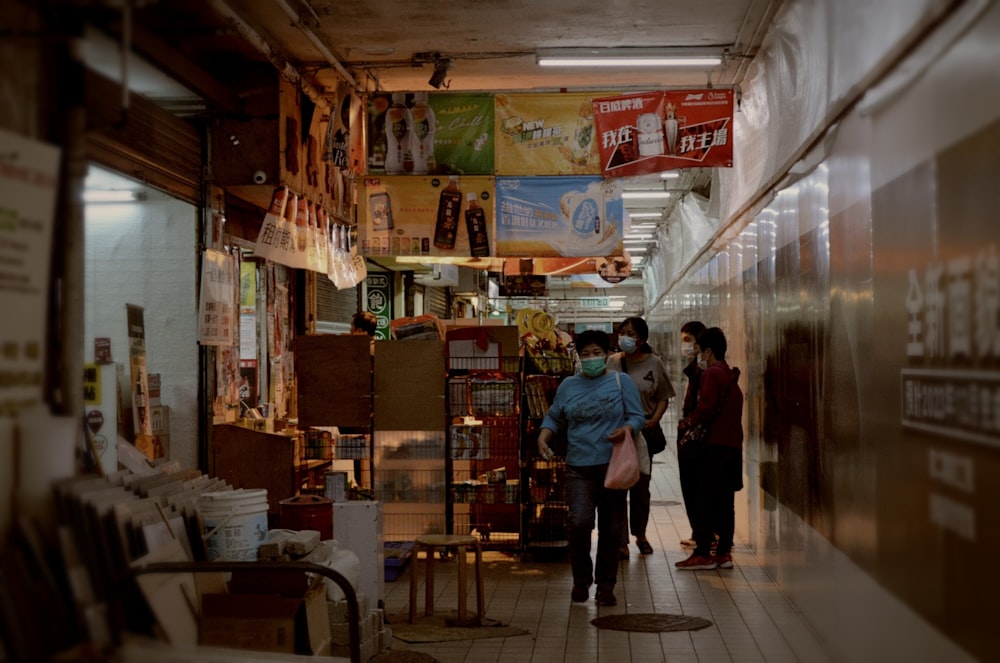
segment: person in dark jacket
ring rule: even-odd
[[[696,345],[697,337],[707,329],[701,321],[693,320],[684,323],[681,328],[681,354],[690,360],[683,370],[687,383],[682,406],[681,420],[691,414],[696,409],[701,373]],[[689,538],[681,540],[681,546],[692,548],[695,546],[694,531],[695,512],[694,508],[695,496],[695,463],[681,453],[678,444],[678,472],[681,491],[686,513],[692,532]],[[682,434],[678,429],[678,440]]]
[[[690,557],[675,564],[678,569],[689,570],[733,568],[731,553],[733,542],[735,519],[734,499],[736,491],[742,489],[742,457],[743,435],[742,421],[743,395],[738,383],[739,369],[730,367],[725,360],[727,341],[721,329],[714,327],[708,329],[698,337],[697,344],[705,367],[701,376],[697,405],[693,411],[678,423],[681,430],[700,424],[709,426],[707,445],[698,452],[697,465],[694,534],[696,545]],[[712,554],[711,545],[715,534],[719,536],[716,553]]]

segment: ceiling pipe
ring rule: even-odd
[[[273,0],[286,14],[292,20],[294,24],[333,67],[348,84],[358,93],[363,90],[351,72],[346,69],[332,52],[311,28],[303,23],[295,9],[290,6],[286,0]]]
[[[208,0],[208,4],[231,24],[241,36],[265,57],[278,71],[281,76],[294,85],[298,86],[310,99],[318,105],[329,108],[329,100],[306,80],[296,68],[290,64],[287,58],[276,50],[251,26],[223,0]]]

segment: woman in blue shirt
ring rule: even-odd
[[[565,431],[567,439],[567,484],[569,552],[574,582],[571,598],[575,602],[585,602],[589,597],[589,587],[596,582],[597,588],[595,599],[598,605],[616,605],[614,590],[617,578],[619,544],[626,526],[624,515],[627,491],[605,489],[604,480],[613,446],[623,440],[627,429],[633,434],[645,425],[645,417],[638,391],[633,381],[625,375],[607,371],[607,357],[610,345],[608,333],[588,329],[577,336],[575,343],[582,371],[562,381],[551,406],[542,423],[538,438],[539,453],[548,459],[552,454],[549,444],[556,432]],[[596,521],[598,532],[596,563],[590,557],[591,535]]]

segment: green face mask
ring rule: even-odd
[[[602,375],[606,369],[606,357],[601,356],[599,357],[590,357],[581,359],[581,371],[583,375],[593,378]]]

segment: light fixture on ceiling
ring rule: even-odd
[[[567,48],[537,49],[536,54],[536,63],[540,66],[603,67],[716,67],[722,64],[723,58],[720,53],[713,53],[704,49],[623,47],[625,48]]]
[[[427,83],[436,89],[443,87],[447,88],[450,84],[446,84],[445,79],[453,63],[450,58],[443,58],[439,56],[435,56],[434,63],[434,71]]]
[[[119,203],[132,202],[143,199],[139,192],[128,190],[100,190],[91,189],[83,191],[83,199],[85,203],[97,204],[108,203]]]
[[[671,192],[660,190],[631,190],[622,192],[622,200],[661,200],[671,198]]]
[[[677,179],[680,177],[680,173],[676,171],[665,171],[660,173],[660,178],[664,180],[673,179]]]
[[[628,211],[628,216],[632,219],[639,219],[658,218],[662,217],[662,211]]]

